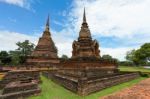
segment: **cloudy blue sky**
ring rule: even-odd
[[[53,39],[57,47],[58,47],[59,55],[65,54],[71,57],[72,45],[73,40],[77,39],[80,28],[81,27],[83,11],[84,7],[86,8],[87,19],[93,38],[98,40],[100,44],[101,55],[105,54],[109,54],[118,59],[123,60],[127,51],[139,48],[143,44],[150,41],[150,0],[0,0],[0,50],[7,50],[7,51],[16,49],[18,47],[14,44],[19,41],[23,41],[27,39],[36,44],[37,44],[39,36],[40,37],[44,29],[46,19],[48,14],[50,15],[50,26]]]

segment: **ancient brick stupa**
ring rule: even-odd
[[[52,63],[56,63],[60,62],[58,61],[57,50],[57,49],[52,39],[49,27],[49,15],[46,23],[46,26],[42,36],[39,40],[37,45],[35,49],[32,53],[30,57],[28,58],[27,63],[27,64],[32,65],[48,66],[49,65]]]
[[[99,91],[103,89],[132,79],[138,77],[138,74],[136,73],[120,73],[117,68],[118,66],[115,60],[111,60],[103,59],[100,57],[100,53],[99,46],[98,42],[96,40],[92,40],[91,34],[86,21],[85,9],[84,12],[83,17],[83,21],[79,35],[78,40],[73,42],[72,47],[73,49],[71,58],[67,60],[61,60],[59,64],[58,65],[58,70],[57,70],[54,72],[50,71],[45,72],[45,76],[46,76],[52,79],[66,88],[80,95],[87,95],[94,92]]]
[[[101,55],[100,57],[99,43],[95,40],[92,39],[91,33],[89,29],[88,24],[86,20],[86,16],[85,9],[84,10],[83,17],[83,21],[81,27],[81,31],[80,29],[78,40],[73,41],[72,47],[73,51],[72,52],[72,56],[68,61],[62,62],[61,61],[61,66],[64,68],[70,68],[74,69],[75,68],[80,69],[89,68],[93,69],[98,68],[105,68],[107,71],[103,71],[104,72],[106,72],[106,75],[108,70],[109,71],[114,72],[117,70],[117,65],[114,61],[113,59],[111,62],[110,62],[106,60],[102,60]],[[107,63],[106,67],[104,64],[106,64]]]
[[[86,19],[85,8],[84,10],[83,21],[81,29],[79,33],[78,41],[74,41],[72,46],[73,48],[72,54],[72,58],[88,57],[91,57],[100,58],[99,44],[98,43],[96,40],[92,40],[91,33],[88,27],[88,25],[86,21]]]
[[[56,67],[56,68],[43,72],[44,75],[57,83],[74,92],[80,95],[87,95],[94,92],[102,90],[102,89],[110,87],[133,79],[139,76],[138,73],[123,73],[119,72],[118,67],[116,61],[112,59],[113,60],[101,59],[100,54],[99,45],[97,41],[92,39],[91,33],[89,29],[87,24],[85,11],[84,9],[83,20],[82,25],[79,34],[78,40],[73,42],[72,47],[73,49],[71,58],[66,60],[57,58],[57,50],[51,37],[51,34],[49,30],[49,16],[48,18],[45,30],[36,47],[27,61],[28,64],[34,66],[41,66]]]

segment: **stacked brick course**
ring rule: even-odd
[[[31,95],[39,94],[41,91],[39,87],[38,86],[39,81],[40,83],[40,78],[39,71],[31,70],[18,70],[16,71],[9,71],[4,77],[1,81],[0,84],[2,91],[1,96],[0,94],[0,99],[18,99],[27,97]]]

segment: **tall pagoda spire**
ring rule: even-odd
[[[84,8],[83,19],[83,23],[88,23],[86,21],[86,17],[85,6]]]
[[[82,27],[88,28],[88,25],[86,19],[86,14],[85,7],[84,7],[83,20]]]
[[[89,29],[88,26],[86,19],[86,15],[85,8],[84,9],[83,16],[83,20],[80,32],[79,33],[79,37],[80,41],[82,39],[91,39],[91,34]]]
[[[49,31],[49,13],[48,16],[46,24],[45,31]]]

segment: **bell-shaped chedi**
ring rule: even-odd
[[[30,57],[27,61],[27,63],[32,64],[41,65],[42,63],[42,65],[46,64],[44,65],[51,63],[56,63],[58,62],[57,58],[58,59],[57,53],[57,49],[52,39],[49,27],[49,15],[47,20],[45,29],[41,38],[40,37],[37,45],[38,46],[36,46],[34,51],[32,53]]]
[[[57,49],[51,37],[51,34],[49,30],[49,17],[48,17],[46,25],[45,30],[43,33],[42,37],[40,38],[36,47],[32,54],[32,56],[41,56],[53,58],[58,58],[57,53]]]
[[[72,54],[72,58],[76,58],[89,57],[93,57],[100,58],[100,54],[99,45],[97,41],[96,40],[92,40],[91,33],[88,27],[88,25],[86,21],[86,17],[85,10],[84,8],[83,21],[80,32],[79,33],[78,41],[74,41],[72,47],[73,49]]]

